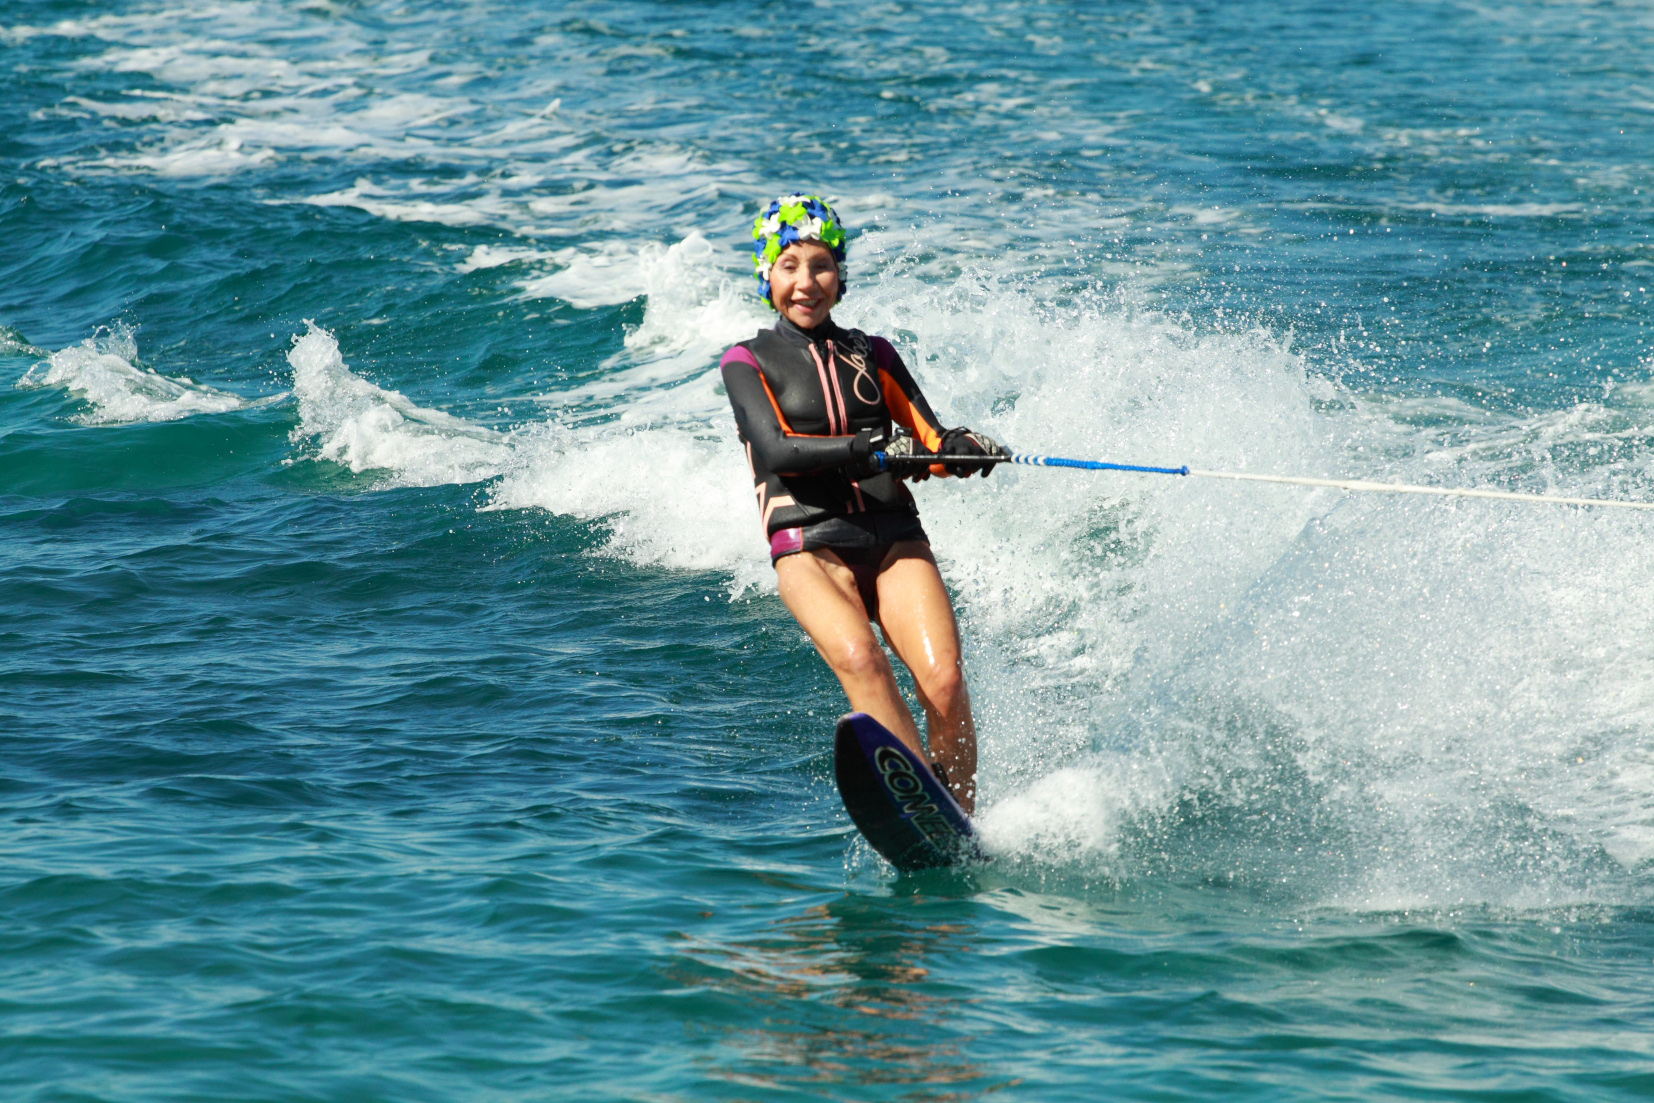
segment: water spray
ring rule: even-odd
[[[1469,488],[1451,488],[1409,484],[1202,470],[1186,466],[1172,467],[1126,464],[1017,453],[1004,456],[965,455],[921,455],[889,457],[882,453],[874,453],[885,468],[898,471],[920,468],[935,464],[977,468],[988,468],[1004,462],[1035,466],[1208,478],[1338,489],[1354,492],[1425,495],[1438,497],[1490,499],[1561,505],[1651,510],[1654,503],[1608,499],[1569,497]]]

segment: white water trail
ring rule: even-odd
[[[729,447],[734,425],[709,364],[728,343],[753,333],[764,320],[754,303],[741,299],[704,236],[694,234],[670,247],[645,247],[630,260],[633,277],[651,295],[644,317],[603,382],[547,399],[559,410],[545,421],[502,433],[415,403],[396,391],[381,388],[349,370],[334,335],[310,322],[288,354],[300,419],[290,437],[314,444],[313,458],[342,464],[355,473],[381,472],[384,485],[441,485],[493,481],[488,509],[538,508],[598,524],[605,530],[604,552],[640,565],[729,571],[736,588],[763,583],[767,564],[751,507],[752,489],[739,450]]]

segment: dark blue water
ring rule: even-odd
[[[832,789],[827,736],[843,698],[777,600],[715,359],[765,322],[743,250],[759,203],[800,186],[831,195],[855,231],[842,319],[895,339],[946,421],[983,427],[1021,451],[1209,468],[1653,501],[1654,22],[1631,5],[750,4],[82,3],[12,0],[0,22],[0,900],[0,1086],[16,1100],[1367,1099],[1590,1100],[1654,1098],[1654,535],[1646,514],[1033,469],[920,489],[923,511],[960,609],[983,742],[985,867],[901,878],[858,841]]]

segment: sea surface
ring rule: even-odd
[[[759,205],[794,188],[830,195],[854,233],[840,321],[891,337],[942,414],[1028,452],[1135,463],[1654,501],[1654,13],[1640,2],[961,1],[503,3],[499,0],[5,0],[0,35],[0,1097],[26,1102],[295,1101],[1633,1100],[1654,1098],[1654,514],[1023,467],[917,490],[959,611],[983,744],[981,831],[993,860],[961,871],[900,877],[855,835],[832,786],[828,738],[843,696],[778,600],[716,358],[768,322],[745,252]]]

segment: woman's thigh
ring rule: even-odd
[[[868,649],[882,656],[852,571],[829,550],[799,552],[783,557],[775,563],[780,597],[826,661],[836,670],[852,665],[864,664],[873,658]]]
[[[888,642],[920,683],[926,683],[938,670],[951,674],[960,667],[960,645],[957,626],[950,599],[928,546],[917,540],[895,544],[882,567],[877,582],[881,627]]]

